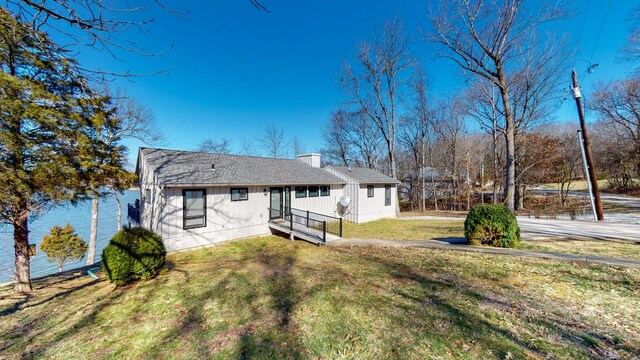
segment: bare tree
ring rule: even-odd
[[[427,92],[427,82],[426,77],[422,71],[417,71],[414,80],[411,85],[413,95],[410,99],[409,110],[409,115],[402,117],[399,125],[399,142],[403,149],[411,153],[412,164],[409,178],[414,180],[413,187],[419,191],[412,196],[420,199],[420,207],[423,212],[426,207],[426,171],[427,163],[433,170],[433,146],[436,140],[435,123],[435,112],[431,107]],[[436,183],[434,177],[434,172],[430,171],[431,178],[430,182],[432,186],[434,201],[437,210],[437,198]]]
[[[141,45],[130,40],[130,34],[134,31],[145,33],[149,25],[155,21],[154,14],[157,9],[181,18],[189,12],[170,7],[161,0],[154,0],[143,4],[137,5],[127,2],[122,2],[117,6],[111,3],[100,0],[70,1],[64,0],[4,0],[4,7],[18,15],[26,23],[30,23],[34,30],[58,33],[58,41],[67,47],[75,47],[79,52],[82,47],[90,46],[99,51],[108,53],[115,58],[120,60],[121,53],[132,53],[145,56],[152,56],[161,54],[168,49],[150,52]],[[143,74],[135,74],[130,72],[116,73],[107,70],[95,68],[83,68],[77,67],[85,73],[97,74],[101,76],[122,76],[126,77],[150,75],[160,73],[160,71]],[[248,0],[259,11],[270,13],[269,9],[259,0]],[[100,80],[99,76],[94,80]]]
[[[124,91],[116,90],[112,95],[106,87],[103,91],[105,95],[113,100],[113,108],[115,112],[115,117],[119,119],[119,126],[115,132],[99,132],[98,139],[108,145],[114,145],[118,143],[123,139],[134,139],[149,145],[158,145],[164,143],[165,139],[155,122],[155,117],[152,111],[141,103],[136,99],[128,96]],[[99,199],[103,194],[100,188],[93,188],[91,191],[92,205],[91,218],[91,231],[87,255],[87,265],[92,265],[95,261],[95,255],[98,229]],[[105,187],[115,198],[118,206],[116,212],[117,231],[121,230],[121,209],[119,196],[126,187],[121,186],[127,183],[115,178],[107,183],[106,188],[103,183],[100,187]]]
[[[244,155],[251,156],[255,156],[259,155],[259,151],[256,147],[256,141],[243,136],[241,139],[241,153]]]
[[[389,160],[390,174],[393,178],[397,178],[396,150],[396,138],[399,100],[411,74],[410,69],[416,64],[410,53],[406,35],[401,22],[397,18],[384,24],[382,37],[371,42],[362,42],[359,49],[358,57],[360,72],[356,72],[349,64],[344,66],[341,82],[356,109],[377,127],[385,143],[387,155]]]
[[[640,60],[640,6],[633,11],[631,20],[631,24],[629,33],[627,36],[626,42],[623,48],[624,58],[629,61],[633,63],[638,63]]]
[[[228,139],[224,138],[217,140],[210,138],[206,138],[200,142],[197,148],[198,151],[203,152],[221,154],[227,154],[231,153],[230,147],[230,143]]]
[[[515,118],[512,103],[512,87],[509,80],[511,76],[518,67],[517,52],[534,45],[528,42],[528,37],[535,32],[536,28],[543,23],[563,17],[560,4],[548,2],[538,3],[525,6],[523,0],[488,1],[484,0],[443,0],[439,5],[436,14],[430,18],[434,31],[429,40],[442,46],[444,50],[440,55],[452,60],[468,73],[483,77],[496,85],[500,93],[505,123],[504,129],[506,150],[505,192],[506,204],[510,209],[514,209],[515,173]]]
[[[268,122],[263,125],[262,134],[257,140],[261,147],[267,155],[276,158],[280,157],[281,158],[287,156],[287,149],[289,146],[289,141],[286,140],[283,129],[278,127],[272,122]]]
[[[599,132],[608,134],[607,141],[613,145],[606,157],[613,161],[604,164],[606,171],[610,174],[614,183],[619,184],[621,188],[628,188],[633,187],[633,177],[640,177],[640,76],[636,75],[629,79],[605,84],[600,84],[590,105],[591,109],[595,111],[600,121]],[[617,170],[611,168],[612,164],[616,164]],[[626,173],[620,170],[629,169]],[[611,176],[617,174],[619,176]]]
[[[331,114],[328,125],[325,128],[323,135],[324,145],[323,152],[326,156],[328,163],[339,165],[347,166],[351,165],[354,157],[353,150],[353,145],[350,139],[349,133],[345,131],[346,127],[346,119],[347,115],[344,110],[339,110]]]
[[[305,153],[305,148],[300,139],[296,136],[292,139],[291,144],[291,146],[293,153],[294,156]]]

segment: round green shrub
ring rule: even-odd
[[[514,213],[506,207],[497,205],[477,205],[470,210],[464,223],[465,236],[468,242],[472,245],[484,245],[497,247],[514,248],[518,246],[520,239],[520,230]]]
[[[166,251],[162,240],[160,236],[146,229],[140,228],[124,228],[115,235],[103,251],[102,256],[102,267],[104,272],[109,280],[117,285],[123,285],[139,279],[148,279],[154,277],[165,263]]]

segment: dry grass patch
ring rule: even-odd
[[[343,233],[345,238],[361,238],[376,239],[399,240],[422,240],[436,238],[457,238],[464,237],[464,219],[438,220],[411,220],[383,219],[362,224],[357,224],[345,222]]]
[[[236,241],[202,250],[170,254],[171,265],[157,278],[120,289],[82,275],[50,278],[35,282],[37,290],[29,297],[12,295],[9,289],[0,290],[0,355],[11,358],[259,358],[456,358],[632,358],[640,356],[640,270],[415,248],[356,247],[319,247],[272,237]]]
[[[597,256],[601,256],[640,260],[640,242],[620,240],[616,241],[576,239],[552,239],[548,240],[541,240],[521,241],[520,248],[528,250],[551,252],[568,253]]]

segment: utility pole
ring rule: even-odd
[[[588,169],[587,176],[591,184],[590,194],[595,205],[595,210],[597,217],[597,221],[604,221],[604,216],[598,186],[595,168],[593,164],[589,140],[585,121],[580,89],[578,82],[578,76],[574,68],[572,71],[572,84],[571,88],[573,92],[573,96],[576,102],[579,117],[585,156],[587,171]]]

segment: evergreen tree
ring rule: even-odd
[[[108,99],[94,96],[78,68],[76,61],[49,39],[46,33],[33,30],[28,24],[22,23],[11,13],[0,6],[0,218],[13,226],[15,257],[14,289],[18,292],[31,292],[29,248],[29,219],[37,216],[48,208],[65,200],[78,200],[86,196],[96,160],[123,150],[97,141],[96,128],[118,126],[114,122],[97,123],[105,115],[95,109],[108,109]]]
[[[40,245],[41,250],[47,254],[49,262],[57,261],[59,272],[62,272],[63,264],[69,259],[79,260],[87,253],[87,244],[81,237],[76,234],[74,229],[69,223],[64,227],[55,225],[43,239],[42,243]]]

